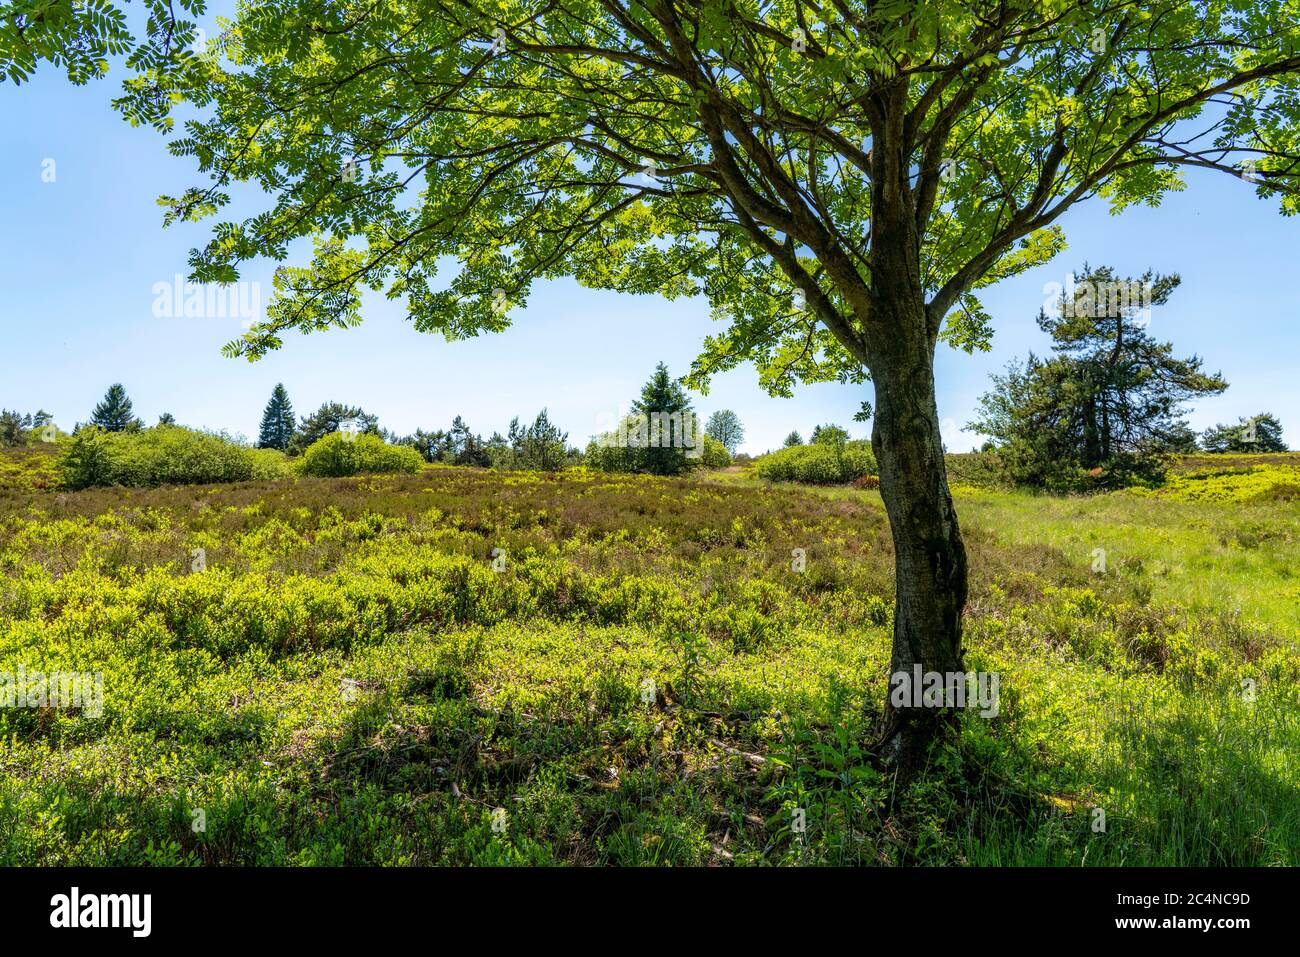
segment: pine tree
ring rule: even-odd
[[[123,386],[119,383],[111,385],[101,402],[93,409],[91,423],[107,431],[118,432],[139,428],[141,423],[133,414],[133,406]]]
[[[1273,414],[1264,412],[1248,419],[1243,417],[1236,425],[1218,424],[1205,432],[1202,441],[1202,446],[1207,452],[1220,453],[1276,453],[1289,451],[1283,438],[1281,423]]]
[[[19,446],[25,444],[27,431],[31,424],[31,416],[22,414],[16,411],[0,410],[0,446],[11,447]]]
[[[1220,375],[1204,373],[1200,357],[1177,358],[1171,343],[1157,341],[1146,332],[1149,307],[1164,305],[1181,281],[1177,275],[1158,275],[1149,270],[1139,278],[1121,278],[1109,267],[1091,268],[1086,263],[1056,300],[1052,313],[1042,309],[1036,321],[1051,338],[1053,355],[1042,360],[1031,352],[1026,363],[1010,363],[1004,376],[993,376],[994,388],[980,397],[979,418],[969,427],[996,440],[1004,470],[1017,483],[1044,487],[1070,489],[1101,484],[1117,486],[1162,475],[1164,453],[1187,446],[1187,428],[1180,418],[1183,405],[1193,399],[1222,393],[1228,385]]]
[[[793,431],[788,434],[783,443],[783,447],[787,448],[799,446],[803,444],[802,438],[797,431]]]
[[[637,452],[637,471],[660,475],[676,475],[690,468],[691,463],[686,454],[686,439],[693,443],[703,441],[697,433],[692,405],[683,387],[671,377],[665,363],[659,362],[651,378],[642,389],[640,398],[632,404],[632,413],[646,422],[648,433],[648,445]],[[656,432],[656,421],[664,422],[662,434]],[[678,431],[683,420],[687,420],[684,436]]]
[[[568,434],[561,431],[559,427],[550,422],[547,410],[543,409],[523,435],[522,448],[522,460],[524,467],[545,471],[554,471],[563,467],[567,444]]]
[[[520,468],[524,452],[524,443],[527,437],[527,428],[521,425],[517,416],[511,418],[506,439],[510,449],[510,453],[508,459],[510,468]]]
[[[262,448],[271,448],[286,451],[295,431],[295,422],[293,408],[283,384],[279,382],[274,389],[263,414],[257,445]]]

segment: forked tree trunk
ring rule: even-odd
[[[880,471],[880,490],[889,519],[896,558],[896,604],[890,677],[904,672],[910,679],[916,664],[925,672],[959,672],[963,670],[961,618],[967,595],[967,559],[947,481],[934,387],[933,343],[924,341],[923,323],[914,318],[896,325],[901,334],[871,366],[877,404],[872,440]],[[887,709],[888,725],[882,751],[887,760],[905,774],[912,774],[924,760],[929,742],[950,714],[934,707],[896,706],[891,699]],[[900,330],[916,329],[920,342]]]

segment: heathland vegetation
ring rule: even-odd
[[[1199,458],[1164,492],[1058,497],[972,484],[955,486],[974,560],[967,653],[971,668],[1001,675],[996,714],[964,713],[918,777],[900,784],[868,749],[881,731],[894,602],[892,541],[876,491],[768,484],[735,470],[666,477],[571,470],[550,474],[420,464],[413,474],[71,492],[33,487],[0,491],[0,670],[103,672],[103,713],[38,707],[0,709],[0,861],[7,864],[658,863],[1298,864],[1300,593],[1291,568],[1300,538],[1295,457],[1257,456],[1205,467]],[[1257,489],[1262,471],[1290,476],[1275,496],[1202,496],[1182,491],[1197,482]],[[49,450],[5,450],[1,463],[56,458]],[[954,473],[979,456],[949,456]]]
[[[973,558],[966,659],[973,672],[999,679],[988,708],[960,711],[918,771],[898,778],[873,746],[888,730],[885,681],[895,609],[893,544],[879,494],[872,444],[831,423],[753,460],[728,455],[744,431],[737,415],[721,409],[699,433],[690,399],[660,365],[618,429],[578,452],[546,414],[485,441],[456,416],[450,429],[395,437],[360,407],[331,402],[296,423],[283,385],[268,402],[258,443],[163,422],[145,428],[120,386],[109,391],[91,423],[62,433],[46,413],[0,417],[0,672],[95,673],[103,679],[102,708],[0,708],[0,734],[9,742],[0,779],[0,863],[85,864],[564,863],[1295,864],[1300,840],[1299,597],[1291,567],[1300,538],[1300,456],[1129,448],[1124,481],[1095,482],[1093,494],[1049,494],[1025,482],[1026,447],[1013,440],[945,459]],[[1244,437],[1281,444],[1275,420],[1265,415]],[[657,423],[683,443],[628,442]],[[1085,406],[1096,398],[1078,385],[1067,391]]]

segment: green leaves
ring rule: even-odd
[[[139,40],[131,34],[125,13],[111,0],[3,0],[0,4],[0,77],[18,85],[30,78],[42,61],[61,68],[73,83],[82,84],[108,73],[110,58],[125,57],[131,69],[162,72],[185,61],[187,46],[194,41],[193,24],[176,18],[178,13],[202,14],[204,6],[203,0],[181,0],[175,4],[162,0],[143,0],[149,16],[145,36]]]
[[[1182,166],[1220,169],[1291,214],[1300,208],[1300,32],[1294,0],[1166,0],[1104,8],[1060,0],[989,5],[983,0],[857,2],[813,7],[793,1],[721,0],[661,6],[583,0],[560,7],[516,0],[437,5],[278,0],[247,4],[196,52],[197,29],[179,16],[204,9],[192,0],[175,15],[163,0],[146,0],[150,26],[140,42],[124,36],[125,20],[108,0],[75,5],[10,0],[0,8],[0,70],[24,78],[41,58],[61,63],[80,82],[122,51],[134,73],[116,104],[128,120],[164,130],[176,155],[193,157],[205,182],[163,201],[166,224],[218,215],[234,182],[257,184],[270,198],[261,213],[215,226],[213,241],[190,255],[196,279],[231,281],[249,259],[285,260],[294,240],[311,239],[313,257],[284,270],[266,322],[226,351],[255,358],[280,345],[284,334],[354,325],[366,289],[404,299],[415,327],[454,339],[502,329],[525,311],[533,282],[568,275],[593,288],[706,300],[727,326],[708,340],[689,380],[702,389],[712,373],[752,360],[767,390],[784,396],[800,381],[862,381],[871,362],[896,339],[901,315],[927,326],[914,342],[987,348],[992,327],[970,292],[1047,261],[1066,245],[1055,222],[1073,204],[1100,196],[1117,212],[1182,188]],[[174,131],[173,112],[184,103],[197,117]]]

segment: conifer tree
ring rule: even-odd
[[[650,380],[643,386],[640,397],[632,405],[633,415],[641,418],[646,423],[647,433],[645,446],[636,453],[637,471],[660,475],[675,475],[687,471],[692,465],[687,456],[687,447],[694,448],[694,442],[702,442],[702,436],[698,435],[691,402],[684,388],[671,377],[665,363],[659,362]],[[680,423],[689,420],[683,430]]]
[[[133,405],[121,383],[111,385],[101,402],[95,406],[91,418],[91,423],[107,431],[116,432],[139,428],[141,423],[133,414]]]
[[[274,389],[263,414],[257,445],[262,448],[271,448],[283,451],[287,450],[295,430],[294,412],[285,387],[280,382]]]

